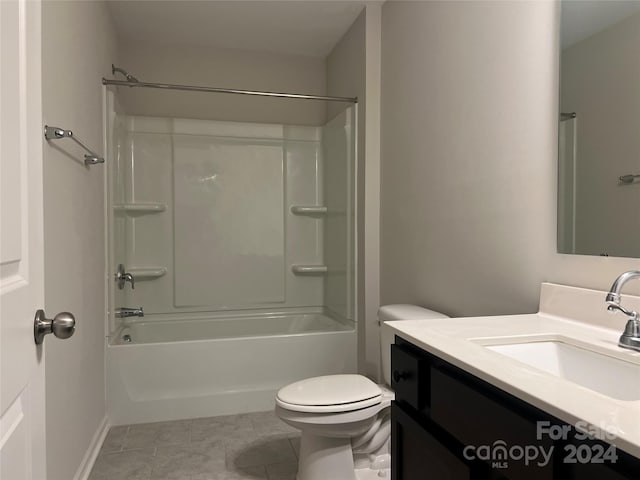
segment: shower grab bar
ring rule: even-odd
[[[105,160],[88,147],[75,136],[71,130],[66,130],[58,127],[54,127],[45,125],[44,130],[44,135],[46,140],[56,140],[64,138],[69,138],[75,142],[89,153],[84,155],[84,162],[87,166],[104,163]]]
[[[309,206],[295,205],[296,206],[291,206],[290,210],[293,214],[298,215],[313,215],[326,214],[328,210],[326,206],[322,206],[318,205]]]
[[[328,267],[325,265],[292,265],[291,269],[294,274],[299,275],[309,275],[324,274],[328,273]]]
[[[159,278],[165,275],[167,271],[167,267],[130,267],[127,272],[131,273],[136,280],[150,280],[154,279]]]
[[[628,175],[623,175],[619,177],[619,181],[624,184],[629,184],[633,183],[636,178],[640,178],[640,174],[626,174]]]

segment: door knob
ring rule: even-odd
[[[72,313],[66,312],[59,313],[52,319],[47,319],[44,310],[39,309],[36,313],[34,321],[34,338],[36,344],[42,344],[44,340],[45,335],[52,333],[58,338],[62,339],[66,339],[72,336],[75,331],[75,319]]]

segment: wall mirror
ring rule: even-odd
[[[628,257],[640,257],[640,1],[582,1],[570,0],[561,2],[561,50],[558,187],[558,253]]]

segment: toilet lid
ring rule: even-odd
[[[352,410],[359,408],[363,408],[377,404],[381,401],[382,393],[381,388],[369,379],[361,375],[350,374],[315,377],[299,381],[283,387],[277,394],[276,400],[282,407],[302,411],[327,411],[336,412]]]

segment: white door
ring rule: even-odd
[[[43,347],[34,345],[33,322],[36,310],[43,307],[43,220],[41,76],[41,51],[40,2],[32,0],[0,0],[0,302],[0,480],[45,480],[45,421]]]

